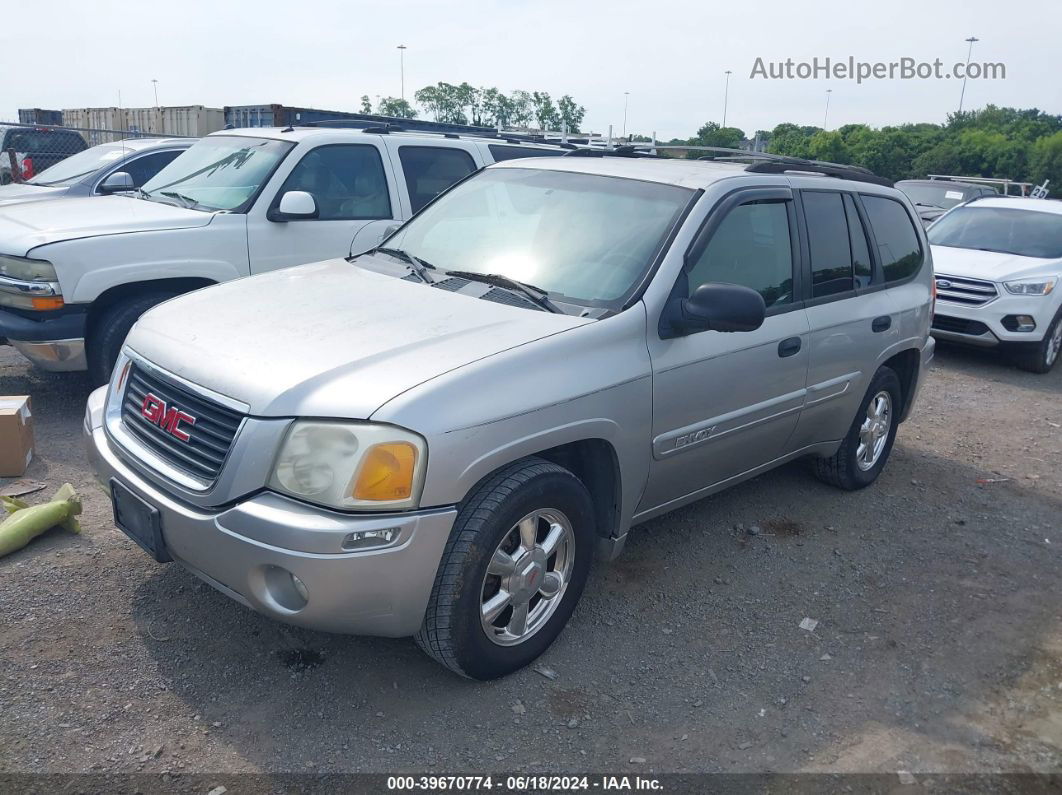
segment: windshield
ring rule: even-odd
[[[926,205],[948,209],[971,198],[978,193],[979,189],[958,188],[954,186],[901,185],[897,185],[915,204]]]
[[[245,137],[211,136],[199,141],[176,158],[143,186],[141,195],[152,200],[174,203],[194,209],[240,211],[246,208],[278,164],[293,146],[290,142]]]
[[[120,159],[131,150],[119,144],[104,144],[81,151],[40,172],[37,176],[27,180],[28,184],[43,186],[69,186],[74,184],[80,179]]]
[[[927,233],[931,244],[952,247],[984,250],[1030,257],[1054,259],[1062,257],[1062,214],[1011,208],[975,206],[959,208],[942,217],[931,226]]]
[[[601,306],[616,305],[636,288],[694,192],[689,189],[629,179],[527,168],[489,169],[464,182],[429,206],[384,244],[390,248],[400,249],[441,269],[500,275],[533,285],[562,300]]]

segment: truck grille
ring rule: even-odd
[[[942,275],[936,275],[937,299],[968,306],[978,306],[986,304],[995,299],[998,295],[996,287],[992,282],[967,278]]]
[[[122,420],[127,430],[139,441],[171,465],[200,480],[211,482],[217,478],[243,418],[241,414],[194,393],[185,387],[133,365],[130,370],[122,410]],[[171,425],[167,420],[178,411],[192,417]],[[155,414],[159,419],[151,420],[149,414]]]

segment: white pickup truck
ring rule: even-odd
[[[395,224],[410,217],[445,189],[488,164],[513,158],[563,154],[561,147],[505,139],[418,132],[397,132],[386,127],[354,129],[290,128],[226,130],[201,139],[134,194],[15,205],[0,211],[0,335],[40,368],[55,371],[89,370],[96,383],[106,382],[128,331],[143,312],[164,300],[205,286],[284,267],[360,253],[374,247]]]

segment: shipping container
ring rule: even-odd
[[[90,146],[122,139],[128,136],[121,133],[127,129],[125,110],[117,107],[105,107],[101,108],[76,108],[63,110],[63,126],[79,129]]]
[[[19,122],[23,124],[56,125],[62,125],[63,122],[62,111],[36,108],[20,108],[18,111]]]
[[[225,115],[223,110],[219,108],[210,108],[202,106],[170,106],[161,108],[161,128],[157,131],[166,135],[196,137],[201,137],[224,128],[225,124]]]

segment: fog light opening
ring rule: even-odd
[[[388,546],[396,540],[400,532],[399,528],[387,528],[383,529],[362,530],[351,532],[343,539],[342,546],[344,550],[357,551]]]
[[[1008,331],[1015,332],[1030,332],[1036,329],[1035,319],[1031,316],[1027,315],[1008,315],[1002,319],[1002,324]]]
[[[270,565],[264,568],[264,582],[266,594],[273,603],[281,609],[290,612],[296,612],[304,608],[309,603],[309,594],[306,585],[294,574],[281,567]]]

